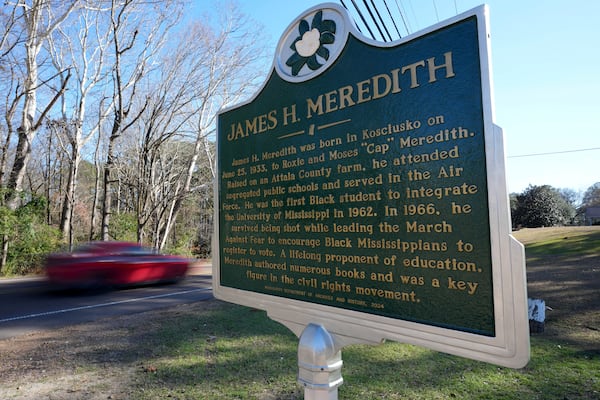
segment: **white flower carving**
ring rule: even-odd
[[[328,60],[330,53],[326,46],[335,43],[336,23],[332,20],[323,19],[323,11],[316,12],[310,25],[307,21],[303,19],[299,21],[298,28],[299,35],[289,47],[295,52],[286,60],[286,65],[291,67],[291,72],[293,76],[297,76],[305,65],[314,72],[322,66],[319,60]]]
[[[303,57],[309,57],[313,55],[319,48],[320,44],[320,33],[317,28],[313,28],[313,29],[304,33],[301,40],[296,43],[296,49],[299,55]]]

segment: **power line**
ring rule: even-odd
[[[410,6],[410,11],[415,21],[416,27],[420,26],[419,25],[417,15],[413,6],[413,4],[411,0],[408,0],[409,8]],[[413,29],[410,23],[410,21],[408,17],[408,13],[405,7],[403,6],[403,8],[407,17],[407,22],[411,32],[413,31]],[[402,6],[403,4],[401,0],[401,2]]]
[[[350,10],[349,9],[344,2],[344,0],[340,0],[340,1],[342,5],[349,13]],[[356,27],[360,33],[363,33],[361,28],[360,30],[360,28],[356,22],[355,25]],[[368,30],[368,27],[367,28]]]
[[[363,25],[368,31],[372,39],[377,40],[381,40],[385,42],[394,40],[394,36],[392,33],[392,23],[399,38],[403,36],[400,32],[399,27],[401,22],[409,35],[412,30],[408,13],[401,0],[393,0],[396,6],[397,10],[392,13],[388,4],[387,0],[380,0],[376,2],[375,0],[362,0],[362,4],[355,0],[349,0],[352,4],[350,8],[344,0],[339,0],[343,7],[350,11],[351,7],[355,16],[359,18]],[[441,20],[436,0],[431,0],[437,22]],[[417,18],[414,12],[411,0],[408,0],[409,6],[415,19]],[[456,0],[453,3],[456,14],[458,14],[458,6]],[[387,15],[382,16],[387,10]],[[376,38],[375,31],[379,34]]]
[[[517,158],[526,157],[541,156],[559,154],[569,153],[580,152],[591,151],[600,150],[600,147],[596,147],[594,148],[576,149],[572,150],[558,151],[541,153],[537,153],[525,154],[521,155],[507,156],[507,158]]]
[[[432,0],[433,5],[435,12],[437,20],[437,22],[440,22],[439,16],[435,0]]]
[[[390,41],[393,40],[391,35],[380,13],[373,0],[370,0],[371,4],[373,7],[375,11],[375,12],[379,19]],[[384,41],[388,41],[386,40],[384,39]]]
[[[398,0],[395,0],[395,3],[402,20],[402,21],[407,32],[407,35],[411,33],[412,29],[407,17],[405,20],[404,13],[406,13],[406,10],[403,11],[398,3]],[[412,8],[412,3],[411,6]]]
[[[354,8],[357,12],[361,19],[363,23],[366,27],[372,38],[374,39],[375,37],[368,24],[362,13],[355,2],[355,0],[351,0],[352,4],[353,4]]]
[[[380,27],[378,22],[375,18],[366,0],[363,0],[363,3],[367,10],[371,18],[371,19],[375,25],[383,41],[386,41],[386,39]]]
[[[383,0],[385,6],[387,10],[389,16],[392,22],[397,33],[399,38],[400,38],[403,36],[401,35],[395,20],[394,20],[389,8],[386,0]]]
[[[375,4],[374,0],[370,0],[371,6],[367,3],[367,0],[363,0],[363,4],[371,18],[372,24],[369,24],[355,0],[351,0],[354,9],[371,35],[374,40],[375,36],[369,25],[374,25],[377,29],[383,41],[388,41],[383,31],[384,30],[390,40],[393,40],[384,20],[381,15],[378,8]],[[524,154],[511,156],[507,156],[507,158],[518,158],[542,156],[600,150],[600,147],[569,150],[549,152]],[[394,0],[404,26],[410,35],[410,29],[408,21],[405,17],[399,3],[402,3],[402,0]],[[401,37],[395,18],[392,16],[386,0],[383,0],[383,4],[387,10],[390,19],[394,26],[397,33]],[[439,15],[436,0],[432,0],[432,2],[436,17],[439,23]],[[453,1],[456,14],[458,14],[458,8],[456,0]],[[341,4],[347,9],[349,8],[344,4],[344,0],[340,0]],[[373,9],[378,18],[374,16],[372,9]],[[409,1],[409,4],[412,8],[412,3]]]

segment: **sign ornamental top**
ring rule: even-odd
[[[301,82],[314,78],[323,72],[336,61],[346,42],[348,31],[344,22],[344,12],[336,7],[321,7],[306,14],[288,27],[282,36],[277,47],[275,67],[280,77],[291,82]]]

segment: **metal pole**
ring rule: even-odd
[[[298,382],[305,388],[304,395],[304,400],[338,400],[338,392],[337,388],[343,383],[343,379],[341,375],[342,360],[341,351],[336,344],[332,335],[321,325],[310,323],[303,331],[299,339],[298,354],[298,364],[299,368],[298,377]]]

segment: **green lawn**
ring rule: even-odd
[[[296,384],[298,339],[285,328],[269,319],[264,312],[216,301],[211,306],[200,312],[179,315],[165,322],[162,328],[151,333],[149,339],[156,343],[155,351],[147,360],[148,369],[138,375],[132,399],[303,399],[303,390]],[[344,364],[342,372],[345,382],[339,389],[339,399],[478,399],[551,400],[600,399],[600,343],[597,348],[582,347],[562,333],[534,335],[531,339],[531,360],[525,368],[515,370],[444,354],[409,345],[389,342],[378,346],[349,346],[342,351]],[[528,257],[558,254],[590,256],[599,251],[600,229],[556,229],[524,230],[516,233],[516,237],[525,243]],[[594,339],[599,337],[597,327],[588,327]],[[573,331],[585,328],[573,326]]]
[[[592,226],[588,227],[559,227],[530,229],[526,228],[514,233],[514,236],[526,246],[528,257],[563,255],[578,255],[582,256],[595,255],[600,255],[600,226]]]
[[[150,372],[141,372],[131,399],[303,399],[303,390],[296,384],[298,339],[285,328],[267,318],[264,312],[216,301],[215,307],[199,314],[181,315],[165,324],[163,329],[153,333],[150,339],[160,344],[153,356],[146,361]],[[342,371],[345,382],[339,389],[339,399],[521,399],[600,399],[600,362],[598,352],[586,351],[565,343],[559,338],[533,337],[531,361],[524,369],[515,370],[444,354],[413,346],[389,342],[378,346],[356,345],[343,349],[344,365]]]

